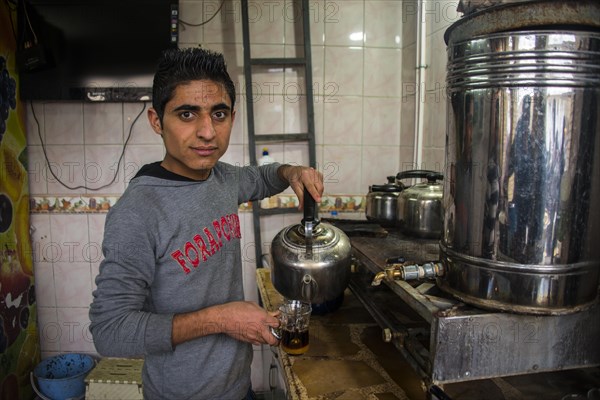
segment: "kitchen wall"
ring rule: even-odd
[[[445,46],[442,39],[444,29],[456,16],[448,1],[426,2],[427,11],[423,16],[427,29],[426,79],[423,85],[416,84],[417,3],[409,1],[359,0],[330,1],[310,0],[315,113],[318,168],[324,173],[327,195],[359,203],[371,184],[385,182],[386,176],[414,167],[416,88],[427,94],[420,100],[425,109],[421,168],[441,170],[444,162],[445,118],[444,77],[445,71]],[[43,357],[65,352],[95,352],[89,331],[88,306],[101,259],[100,249],[106,212],[123,192],[129,181],[143,164],[162,159],[164,151],[160,138],[149,128],[143,103],[71,103],[35,102],[28,106],[27,118],[30,188],[32,196],[32,235],[41,344]],[[238,92],[236,122],[224,161],[242,165],[249,163],[244,91],[241,10],[239,0],[226,0],[219,16],[201,26],[180,25],[180,46],[203,46],[224,53]],[[305,99],[300,70],[263,69],[255,71],[255,116],[257,133],[296,133],[305,130]],[[294,28],[298,6],[296,1],[250,1],[252,57],[277,57],[301,55],[302,40]],[[240,214],[243,232],[244,286],[247,299],[257,300],[254,273],[255,267],[251,213],[242,209]],[[219,7],[220,1],[180,0],[180,18],[190,24],[197,24],[211,17]],[[272,157],[281,162],[308,164],[307,148],[301,144],[279,144],[269,146]],[[298,222],[300,216],[269,216],[262,226],[264,248],[281,227]],[[261,359],[265,350],[256,347],[253,374],[254,386],[260,391],[264,383]],[[364,219],[364,209],[359,208],[341,216]],[[48,161],[57,176],[71,189],[61,185],[49,172]]]

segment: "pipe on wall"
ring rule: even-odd
[[[417,15],[418,20],[417,27],[417,44],[416,49],[417,53],[416,62],[416,73],[417,89],[415,97],[415,133],[413,160],[417,169],[422,168],[423,143],[424,125],[424,114],[425,110],[424,103],[424,93],[426,82],[426,39],[427,25],[425,15],[425,0],[418,0]]]

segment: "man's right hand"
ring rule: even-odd
[[[223,304],[188,313],[175,315],[173,319],[172,338],[173,346],[194,339],[212,334],[224,333],[238,340],[258,345],[263,344],[276,345],[280,342],[270,331],[271,327],[275,328],[279,327],[278,312],[268,312],[253,302],[245,301],[237,301]]]

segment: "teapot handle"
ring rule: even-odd
[[[433,183],[438,180],[442,180],[444,175],[436,171],[428,170],[410,170],[406,171],[399,172],[396,176],[396,180],[399,180],[413,178],[427,178],[429,182]]]
[[[306,188],[304,188],[304,205],[303,207],[304,217],[302,221],[302,225],[306,226],[306,222],[312,222],[315,227],[319,222],[317,215],[317,209],[316,202],[312,196]]]

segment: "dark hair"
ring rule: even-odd
[[[165,106],[172,97],[177,86],[196,80],[210,80],[222,84],[230,98],[233,110],[235,102],[235,87],[227,71],[225,60],[222,54],[201,48],[171,48],[162,52],[153,81],[153,93],[152,106],[156,111],[162,124]]]

